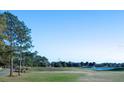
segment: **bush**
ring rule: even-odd
[[[22,67],[21,69],[21,73],[26,73],[26,72],[31,70],[31,67]],[[15,72],[19,72],[19,67],[16,67],[14,71]]]

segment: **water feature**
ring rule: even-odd
[[[94,67],[90,69],[93,69],[91,70],[100,71],[124,71],[124,68],[122,67]]]
[[[98,71],[104,71],[113,70],[115,68],[111,67],[94,67],[91,69]]]

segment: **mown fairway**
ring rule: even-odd
[[[86,69],[78,68],[33,68],[30,72],[24,73],[20,77],[15,75],[17,75],[17,74],[16,72],[14,77],[7,77],[9,76],[4,77],[0,77],[0,81],[3,82],[124,82],[124,71],[94,71]]]

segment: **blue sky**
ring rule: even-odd
[[[65,60],[66,61],[76,61],[74,62],[85,61],[108,62],[124,62],[124,11],[76,11],[66,11],[39,11],[30,11],[21,11],[17,10],[19,11],[9,11],[12,13],[16,15],[19,19],[24,21],[28,27],[32,29],[32,37],[33,43],[35,46],[34,50],[38,51],[40,55],[45,56],[51,61]]]

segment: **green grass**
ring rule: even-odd
[[[74,67],[63,67],[65,68],[61,67],[35,67],[31,69],[33,70],[31,71],[82,71],[82,69],[77,67],[78,68]]]
[[[36,72],[37,73],[34,72],[29,74],[25,76],[24,75],[24,80],[28,81],[37,82],[67,82],[76,81],[77,80],[80,75],[81,77],[81,74],[66,73],[42,73],[38,72],[40,73]]]
[[[0,77],[0,81],[3,82],[75,82],[79,80],[77,79],[81,76],[84,76],[84,74],[80,73],[69,73],[69,71],[78,71],[81,69],[79,68],[34,68],[30,71],[32,72],[24,73],[23,75],[19,77],[19,76],[12,77],[6,76],[8,77]],[[16,74],[17,76],[17,73]]]
[[[75,73],[76,74],[70,73],[54,73],[50,72],[52,73],[47,73],[35,72],[32,72],[24,74],[23,75],[19,77],[20,76],[10,77],[1,77],[0,80],[2,82],[73,82],[77,81],[77,79],[81,76],[83,76],[83,74],[79,74]]]
[[[124,82],[124,71],[89,71],[91,70],[87,71],[86,75],[84,77],[80,77],[79,81],[84,82]]]
[[[3,82],[124,82],[124,71],[93,71],[88,69],[76,68],[33,68],[30,72],[26,73],[23,73],[23,75],[19,77],[20,76],[10,77],[0,77],[0,81]],[[17,76],[17,73],[16,74]]]

